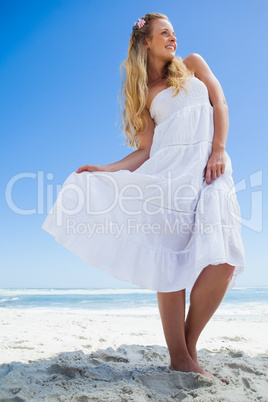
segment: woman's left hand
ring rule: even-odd
[[[226,158],[225,151],[213,151],[208,161],[206,168],[206,172],[205,176],[207,185],[208,184],[210,184],[211,180],[211,175],[214,180],[221,176],[221,174],[224,174],[226,162]]]

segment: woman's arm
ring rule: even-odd
[[[212,147],[212,153],[207,164],[206,173],[206,183],[210,185],[211,175],[213,179],[215,179],[224,173],[226,160],[225,149],[229,127],[228,107],[225,98],[221,85],[210,69],[206,62],[200,55],[194,53],[191,54],[183,60],[189,70],[194,72],[195,76],[203,82],[207,87],[209,95],[210,101],[213,107],[214,129],[214,133]]]
[[[114,172],[120,170],[127,170],[134,171],[138,168],[149,158],[150,150],[153,138],[154,132],[155,124],[150,115],[148,109],[145,109],[143,113],[143,119],[147,121],[147,129],[143,133],[139,135],[138,142],[138,149],[125,157],[123,159],[113,163],[101,166],[99,165],[85,165],[79,168],[75,173],[80,173],[84,171],[90,171],[88,172],[99,171],[103,171]]]

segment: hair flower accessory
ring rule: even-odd
[[[138,20],[137,24],[139,28],[142,28],[146,23],[146,21],[142,18],[138,19]]]

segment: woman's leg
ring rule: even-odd
[[[187,348],[185,336],[185,289],[180,291],[167,293],[158,292],[157,297],[159,310],[165,337],[170,355],[171,363],[170,368],[179,371],[200,373],[207,376],[211,376],[211,374],[202,369],[196,362],[194,362],[189,353]]]
[[[196,346],[199,337],[202,331],[220,304],[226,292],[234,271],[235,267],[226,263],[214,266],[210,265],[203,269],[196,281],[192,289],[190,296],[190,305],[185,324],[185,332],[186,342],[189,353],[194,361],[198,364]]]

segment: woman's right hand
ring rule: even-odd
[[[105,171],[104,167],[99,165],[92,165],[86,164],[88,165],[85,165],[81,167],[79,167],[79,168],[76,172],[76,173],[80,173],[86,171],[92,172],[95,171]]]

